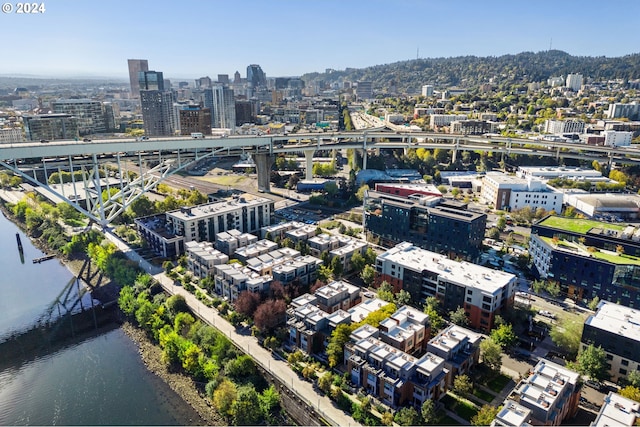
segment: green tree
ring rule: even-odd
[[[378,288],[377,293],[377,297],[382,300],[388,302],[393,302],[394,300],[393,288],[392,285],[385,281],[383,281]]]
[[[237,386],[231,380],[224,378],[213,393],[213,404],[217,411],[223,416],[229,418],[232,416],[231,409],[238,396]]]
[[[433,335],[442,328],[444,324],[444,320],[438,311],[438,302],[437,298],[433,297],[427,297],[424,304],[423,308],[423,312],[428,316],[431,326]]]
[[[468,394],[472,392],[473,386],[472,382],[468,375],[463,374],[455,377],[453,384],[453,391],[457,394],[462,397],[467,397]]]
[[[362,272],[364,268],[366,265],[366,261],[365,257],[359,252],[358,251],[354,252],[351,258],[351,265],[353,270],[357,272]]]
[[[331,387],[333,382],[333,375],[330,373],[324,373],[326,374],[320,376],[317,381],[318,383],[318,388],[327,394],[331,391]]]
[[[341,260],[340,257],[336,256],[332,258],[331,263],[331,270],[333,273],[334,277],[339,278],[342,276],[344,268]]]
[[[626,380],[628,384],[638,388],[639,386],[640,388],[640,371],[636,370],[632,370],[632,371],[628,373]]]
[[[498,217],[496,224],[496,226],[500,232],[504,232],[505,229],[507,224],[506,223],[506,217],[503,215],[502,215]]]
[[[449,314],[450,321],[455,324],[459,326],[463,326],[463,327],[468,325],[469,321],[466,315],[464,308],[460,307],[454,311],[450,311]]]
[[[551,281],[547,282],[546,290],[551,296],[555,298],[559,296],[561,291],[561,289],[559,283],[555,281]]]
[[[435,405],[432,399],[426,399],[423,403],[421,407],[421,414],[422,420],[425,425],[431,425],[437,419],[437,415]]]
[[[402,426],[414,426],[420,424],[420,416],[416,410],[412,407],[401,407],[396,413],[394,417],[394,422]]]
[[[121,289],[118,300],[118,304],[121,310],[128,316],[133,316],[135,312],[137,307],[136,298],[134,294],[132,286],[125,286]]]
[[[585,375],[592,379],[601,381],[609,377],[607,365],[606,354],[602,347],[595,347],[592,343],[580,352],[576,361],[578,365],[581,374]]]
[[[360,201],[362,202],[364,198],[366,192],[370,189],[368,185],[364,184],[366,185],[362,185],[357,191],[356,194],[356,198]]]
[[[376,272],[375,268],[368,264],[364,266],[364,267],[361,271],[360,276],[366,285],[369,286],[374,282],[376,276]]]
[[[350,339],[350,335],[356,328],[356,324],[352,324],[348,325],[344,324],[339,324],[334,330],[331,335],[326,351],[330,367],[332,368],[342,363],[344,347]]]
[[[280,404],[280,396],[275,387],[272,385],[265,389],[258,396],[260,408],[265,418],[273,425],[274,414],[279,410]]]
[[[553,342],[568,353],[573,357],[577,354],[580,347],[580,342],[584,325],[584,322],[578,320],[561,318],[553,325],[550,332],[550,336]]]
[[[503,323],[493,330],[490,335],[494,342],[501,346],[503,350],[507,349],[514,345],[517,341],[517,337],[515,333],[511,324],[505,324]]]
[[[598,305],[600,302],[600,298],[597,296],[596,296],[592,299],[591,299],[587,305],[590,310],[594,311],[596,310]]]
[[[253,386],[245,386],[238,389],[237,398],[233,403],[230,411],[233,416],[234,425],[255,425],[262,420],[263,412],[261,408],[258,394]]]
[[[410,303],[411,299],[411,296],[409,292],[403,289],[398,292],[395,297],[395,302],[396,306],[401,307]]]
[[[498,344],[490,338],[484,340],[480,343],[480,347],[483,363],[493,371],[499,371],[502,364],[502,349],[499,344]]]
[[[488,404],[482,406],[478,412],[470,419],[471,425],[478,426],[486,426],[490,425],[497,415],[502,408],[502,406],[495,407]]]

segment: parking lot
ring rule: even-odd
[[[315,225],[322,219],[320,215],[315,212],[304,209],[297,206],[290,206],[275,211],[275,215],[280,218],[284,220],[291,221],[296,221],[301,222],[307,224],[311,224]]]

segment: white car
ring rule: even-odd
[[[540,314],[540,315],[551,319],[555,319],[556,318],[555,314],[552,313],[546,310],[541,310],[537,313]]]

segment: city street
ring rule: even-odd
[[[286,361],[274,358],[271,352],[258,344],[255,338],[248,334],[239,333],[236,328],[219,315],[215,309],[206,306],[193,295],[182,287],[174,285],[172,280],[165,275],[161,268],[153,266],[132,250],[114,234],[108,232],[104,234],[130,259],[138,263],[141,267],[155,278],[170,295],[178,294],[183,296],[194,314],[207,323],[213,326],[225,335],[240,348],[253,357],[254,361],[273,374],[296,395],[319,413],[333,425],[346,426],[360,426],[355,420],[336,407],[328,397],[319,395],[313,388],[312,384],[302,380],[291,370]]]

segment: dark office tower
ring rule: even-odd
[[[207,108],[202,108],[199,106],[191,105],[179,111],[180,131],[182,135],[190,135],[191,133],[198,132],[204,135],[211,135],[211,111]]]
[[[128,66],[130,82],[131,92],[131,98],[139,98],[139,94],[140,88],[138,77],[140,72],[148,71],[148,60],[132,59],[128,59]]]
[[[229,84],[229,75],[227,74],[218,74],[217,79],[218,82],[224,84]]]
[[[165,89],[163,76],[163,72],[150,71],[146,70],[138,74],[139,90],[151,90],[164,91]]]
[[[243,100],[241,101],[236,101],[235,105],[236,115],[236,125],[240,126],[246,123],[255,123],[255,117],[253,113],[253,105],[252,101]]]
[[[252,64],[247,67],[247,81],[253,88],[264,87],[266,88],[267,84],[266,80],[266,76],[260,66],[256,64]]]
[[[234,74],[234,83],[241,83],[241,76],[238,70]]]
[[[165,90],[164,81],[162,72],[148,71],[139,73],[140,95],[141,104],[145,133],[146,136],[172,136],[174,133],[174,122],[173,117],[174,113],[172,92]]]

